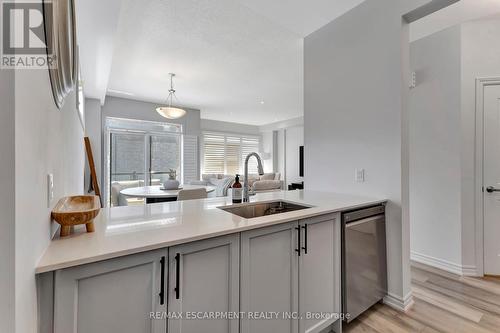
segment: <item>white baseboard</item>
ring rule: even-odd
[[[476,266],[465,265],[461,265],[445,260],[426,255],[411,251],[411,260],[418,263],[422,264],[442,270],[459,276],[479,276]]]
[[[414,303],[413,299],[413,295],[411,291],[403,298],[402,298],[396,295],[389,293],[385,296],[383,300],[384,304],[385,304],[399,311],[403,312],[407,312],[411,307]]]

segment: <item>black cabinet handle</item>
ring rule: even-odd
[[[309,253],[308,252],[308,225],[306,224],[303,226],[304,230],[304,244],[305,246],[301,248],[303,249],[305,254]]]
[[[301,230],[300,226],[295,228],[298,232],[298,245],[297,249],[294,250],[297,252],[298,252],[298,256],[301,256]]]
[[[160,261],[161,267],[161,274],[160,285],[161,283],[159,296],[160,298],[160,305],[164,305],[165,286],[165,256],[163,256]]]
[[[175,257],[176,263],[176,276],[175,289],[176,299],[180,299],[180,289],[179,285],[180,275],[180,253],[177,253]]]

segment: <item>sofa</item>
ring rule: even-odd
[[[250,174],[248,177],[248,182],[251,190],[256,193],[279,191],[282,189],[283,184],[281,180],[281,173],[265,173],[264,175]],[[215,186],[216,188],[215,195],[220,197],[228,195],[228,191],[234,182],[235,175],[214,174],[202,174],[201,181],[191,181],[190,184],[192,185]],[[240,181],[243,185],[244,180],[244,176],[240,174]]]

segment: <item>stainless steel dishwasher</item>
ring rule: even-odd
[[[385,220],[385,205],[376,206],[342,213],[342,303],[343,314],[349,314],[345,321],[351,321],[383,298],[387,293],[386,235]]]

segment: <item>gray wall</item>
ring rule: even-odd
[[[417,85],[410,93],[410,202],[411,244],[412,258],[434,258],[460,266],[462,262],[461,241],[461,96],[461,26],[456,26],[411,43],[411,67],[417,74]]]
[[[406,306],[411,296],[409,261],[410,252],[409,227],[409,201],[408,112],[407,107],[409,68],[409,42],[408,26],[402,22],[402,16],[431,1],[422,0],[367,0],[359,6],[305,38],[305,139],[306,153],[305,180],[307,189],[334,191],[385,197],[391,200],[387,206],[388,266],[389,302],[398,307]],[[366,182],[357,184],[354,180],[354,168],[366,168]],[[438,0],[435,9],[444,4],[449,4],[448,0]]]
[[[132,119],[151,121],[175,123],[183,125],[183,130],[185,134],[198,136],[200,133],[200,111],[193,109],[187,109],[187,115],[177,120],[167,120],[158,114],[155,109],[160,104],[133,100],[109,96],[106,96],[106,100],[102,108],[102,118],[104,123],[105,117],[112,117]]]
[[[16,332],[37,332],[37,303],[35,281],[35,266],[46,249],[57,224],[51,223],[50,212],[60,197],[83,193],[84,156],[83,131],[76,107],[76,95],[74,91],[68,96],[63,107],[59,110],[54,104],[47,70],[21,70],[16,71],[15,85],[16,103],[15,128],[15,172],[15,199],[16,227],[15,246],[16,302],[15,306]],[[47,198],[47,176],[50,172],[54,175],[54,200],[48,205]]]
[[[201,131],[209,131],[230,133],[245,134],[253,135],[258,136],[261,134],[258,126],[241,124],[237,123],[219,121],[207,119],[201,119]]]
[[[14,332],[15,276],[15,195],[15,146],[15,93],[14,88],[15,78],[13,70],[0,69],[0,99],[1,103],[0,116],[0,150],[2,157],[0,160],[0,184],[2,191],[0,202],[0,276],[0,332]]]
[[[95,165],[100,187],[102,188],[101,170],[102,166],[101,159],[101,135],[102,131],[101,126],[102,122],[101,117],[101,108],[100,101],[96,99],[85,98],[85,135],[88,136],[91,143]],[[88,191],[90,182],[90,173],[88,164],[88,160],[85,165],[85,190]]]

